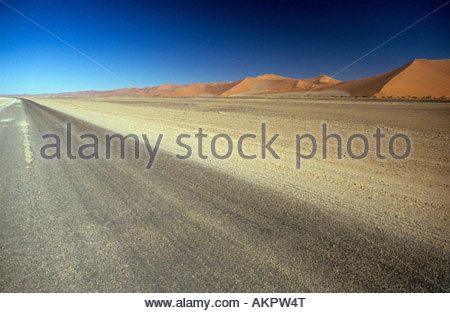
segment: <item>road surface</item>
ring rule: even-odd
[[[114,159],[84,160],[67,158],[63,140],[60,160],[44,160],[40,154],[40,147],[49,142],[42,139],[44,134],[55,133],[64,138],[68,121],[74,126],[73,147],[80,147],[80,133],[92,133],[101,137],[109,131],[52,110],[29,100],[15,99],[0,108],[1,195],[0,200],[0,291],[5,292],[328,292],[399,292],[448,291],[450,283],[448,250],[423,242],[418,242],[381,229],[366,227],[367,223],[343,217],[305,202],[277,194],[273,190],[249,183],[194,162],[182,162],[169,153],[160,150],[151,171],[145,170],[147,160]]]

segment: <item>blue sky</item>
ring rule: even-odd
[[[420,1],[299,1],[290,0],[270,1],[88,1],[4,0],[21,12],[74,46],[118,75],[132,86],[153,86],[165,83],[185,84],[197,82],[229,81],[267,73],[272,73],[295,78],[307,78],[322,74],[331,75],[445,2],[432,0]],[[41,93],[96,89],[100,90],[130,87],[123,82],[0,3],[0,94]],[[450,4],[449,4],[335,78],[343,80],[351,80],[388,71],[416,58],[437,59],[450,58]]]

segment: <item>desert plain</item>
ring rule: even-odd
[[[450,133],[450,103],[446,101],[391,100],[355,98],[305,98],[301,99],[269,98],[263,96],[244,98],[52,98],[34,100],[57,110],[122,134],[147,134],[155,139],[160,133],[164,135],[160,148],[175,154],[186,155],[186,150],[175,143],[178,134],[189,134],[191,138],[182,140],[194,150],[190,158],[178,162],[197,162],[246,180],[269,187],[286,196],[307,199],[336,212],[350,216],[356,215],[370,224],[397,229],[398,225],[406,226],[401,230],[417,238],[442,241],[443,246],[449,245],[445,235],[450,225],[450,210],[448,198],[450,171],[450,149],[448,144]],[[296,168],[296,134],[311,134],[317,139],[317,153],[312,159],[304,160],[300,169]],[[411,153],[406,159],[398,160],[390,156],[388,145],[389,138],[397,133],[407,134],[411,141]],[[347,154],[347,138],[354,133],[361,133],[369,139],[369,152],[366,158],[357,161]],[[229,158],[224,160],[215,158],[210,151],[212,136],[223,133],[228,134],[233,140],[233,152]],[[271,146],[281,158],[277,159],[268,152],[265,159],[261,159],[261,123],[266,123],[267,141],[275,134],[280,134]],[[337,139],[327,139],[327,159],[323,159],[322,124],[327,123],[327,135],[334,133],[341,136],[342,160],[337,157]],[[247,133],[255,134],[257,138],[243,141],[243,149],[247,155],[256,154],[256,159],[245,160],[237,154],[236,145],[240,136]],[[374,133],[379,127],[387,137],[381,140],[381,151],[385,159],[376,158]],[[200,159],[197,154],[198,142],[194,136],[200,127],[208,137],[203,140],[203,153],[209,159]],[[218,140],[216,144],[218,153],[225,154],[228,146],[226,140]],[[361,153],[361,143],[356,140],[352,147],[356,155]],[[304,140],[305,155],[311,151],[311,142]],[[405,147],[399,139],[398,150],[404,152]]]
[[[340,82],[322,75],[312,79],[292,79],[270,74],[227,83],[179,85],[32,96],[26,95],[2,98],[0,104],[0,137],[2,165],[2,207],[0,221],[2,252],[0,256],[0,290],[11,292],[369,292],[444,292],[450,288],[450,208],[449,195],[450,173],[450,102],[448,98],[449,60],[415,60],[393,71],[354,81]],[[100,151],[104,151],[106,134],[146,136],[155,148],[157,138],[163,136],[150,170],[144,148],[136,160],[134,140],[126,139],[124,159],[120,159],[116,143],[113,159],[101,154],[98,158],[82,159],[69,153],[92,141],[93,134],[99,141]],[[41,149],[53,141],[49,133],[60,137],[61,158],[44,158]],[[327,136],[335,134],[341,138],[322,139],[325,124]],[[202,144],[198,140],[199,128],[203,133]],[[273,138],[270,149],[262,149]],[[308,138],[316,138],[316,146]]]
[[[197,221],[225,237],[234,252],[256,254],[257,262],[281,268],[288,279],[308,281],[307,290],[319,291],[404,290],[441,290],[448,287],[448,257],[450,250],[448,231],[450,224],[450,204],[448,196],[450,171],[449,161],[450,103],[444,100],[386,99],[349,97],[314,98],[271,97],[263,96],[224,98],[198,97],[165,98],[155,97],[142,98],[122,97],[32,98],[36,103],[64,114],[66,121],[80,120],[120,134],[145,134],[154,140],[160,134],[165,135],[159,148],[171,155],[186,155],[186,150],[175,143],[177,136],[182,133],[192,135],[183,141],[192,147],[192,156],[186,160],[176,159],[172,165],[177,167],[178,176],[172,177],[173,189],[185,184],[198,191],[209,210],[232,203],[248,214],[252,216],[243,225],[209,216],[218,212],[201,213],[183,206],[183,201],[194,203],[185,193],[174,200],[189,218]],[[325,267],[333,266],[335,275],[343,274],[342,264],[363,276],[357,284],[347,274],[341,283],[321,283],[310,277],[300,277],[299,273],[311,271],[300,267],[290,254],[309,255],[308,249],[327,259],[328,254],[333,255]],[[409,274],[429,282],[433,287],[404,286],[404,278],[384,276],[386,280],[396,282],[385,284],[374,273],[364,274],[367,263],[381,267],[383,273],[391,262],[403,268]],[[189,285],[182,290],[296,290],[298,283],[274,285],[255,274],[261,284],[243,288],[238,282],[229,289],[219,282],[217,287],[202,287],[202,283]],[[317,152],[314,158],[303,160],[300,170],[296,168],[296,135],[310,133],[317,138]],[[211,137],[221,133],[229,134],[233,142],[233,152],[229,158],[223,160],[212,157],[210,150]],[[406,134],[411,142],[411,153],[406,159],[398,160],[389,156],[388,139],[398,133]],[[369,142],[369,151],[366,158],[360,160],[352,159],[346,149],[347,138],[354,133],[365,134]],[[271,146],[280,158],[276,159],[269,153],[264,160],[260,156],[261,123],[265,123],[268,138],[275,134],[280,134]],[[322,157],[322,126],[325,122],[329,134],[336,133],[342,137],[342,159],[337,159],[337,140],[327,140],[327,160]],[[161,175],[173,175],[157,157],[150,171],[139,167],[142,176],[150,183]],[[243,186],[254,186],[265,192],[263,197],[257,190],[250,194],[244,189],[227,186],[227,181],[216,181],[207,175],[211,171],[229,177]],[[243,150],[247,154],[257,154],[255,159],[245,160],[236,153],[236,146],[239,136],[246,133],[256,134],[255,140],[244,140]],[[194,136],[200,127],[209,136],[203,140],[203,153],[209,158],[200,160],[197,153],[197,140]],[[374,133],[378,127],[385,134],[380,147],[385,159],[376,158]],[[282,255],[277,249],[285,249],[299,240],[303,242],[303,250]],[[269,201],[265,210],[251,201],[255,196],[262,201],[267,197],[279,202],[276,210]],[[359,257],[361,247],[352,247],[353,239],[370,248],[369,256]],[[203,168],[204,175],[191,175],[188,169],[193,163]],[[318,226],[309,219],[317,214],[331,220]],[[311,239],[311,232],[328,232],[327,226],[333,239],[328,237]],[[218,153],[226,154],[227,142],[219,139],[216,146]],[[221,248],[207,245],[202,247],[206,255],[214,256],[213,250]],[[355,154],[361,153],[361,143],[356,140],[353,146]],[[287,244],[291,230],[301,237]],[[335,222],[344,234],[342,239],[334,232]],[[406,257],[392,253],[392,249],[400,251],[409,250]],[[306,155],[312,148],[306,140],[302,149]],[[150,194],[154,191],[151,186],[139,186]],[[400,143],[396,148],[399,155],[406,148]],[[166,204],[156,205],[155,209],[163,211]],[[251,232],[252,227],[257,227],[262,234]],[[273,242],[266,244],[264,232]],[[175,286],[156,290],[177,290]],[[225,216],[238,214],[231,209]],[[291,221],[293,225],[284,225],[285,219]],[[237,243],[247,248],[236,249]],[[330,260],[340,259],[334,266]],[[305,210],[301,208],[306,204],[311,209]],[[224,193],[215,194],[217,188]],[[280,223],[271,224],[281,218]],[[48,141],[41,140],[41,146]],[[263,253],[259,249],[269,250]]]

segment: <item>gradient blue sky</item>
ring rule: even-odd
[[[37,1],[3,0],[96,60],[134,86],[153,86],[165,83],[185,84],[197,82],[229,81],[267,73],[273,73],[294,78],[307,78],[323,74],[331,75],[442,4],[446,0],[402,1],[293,1],[289,0],[273,1],[101,1],[89,0]],[[0,94],[59,92],[96,89],[101,90],[128,87],[125,83],[104,70],[0,3]],[[450,4],[438,11],[335,78],[343,80],[351,80],[391,70],[415,58],[437,59],[450,58]]]

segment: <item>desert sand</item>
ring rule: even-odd
[[[160,148],[173,153],[185,154],[185,150],[175,144],[177,134],[184,133],[194,135],[200,126],[210,136],[204,141],[207,148],[212,136],[219,133],[229,134],[235,143],[240,135],[247,133],[260,134],[262,121],[266,123],[269,136],[275,133],[281,134],[273,146],[281,158],[277,159],[270,156],[266,159],[244,160],[235,154],[226,160],[208,159],[202,160],[195,156],[182,162],[198,162],[235,176],[270,188],[289,197],[294,197],[327,209],[329,213],[367,221],[367,227],[391,230],[424,242],[432,243],[448,250],[450,246],[447,235],[450,224],[450,204],[448,200],[450,169],[449,137],[450,133],[450,103],[442,101],[419,101],[407,100],[399,101],[352,99],[293,99],[231,98],[92,98],[40,98],[34,100],[57,110],[121,133],[144,133],[155,139],[161,132],[165,137]],[[352,133],[363,133],[370,139],[370,151],[368,157],[362,160],[351,159],[343,146],[343,159],[336,159],[336,143],[332,139],[328,144],[328,160],[322,160],[320,142],[317,156],[303,163],[301,170],[295,169],[295,134],[309,133],[321,138],[321,126],[326,121],[330,132],[341,134],[344,141]],[[384,160],[376,159],[372,135],[379,126],[388,138],[400,132],[410,136],[412,147],[411,156],[404,160],[395,160],[388,157]],[[249,140],[244,146],[244,152],[259,154],[260,144]],[[384,141],[382,151],[387,155],[388,143]],[[189,142],[194,147],[195,142],[193,137]],[[305,145],[306,151],[312,147]]]

